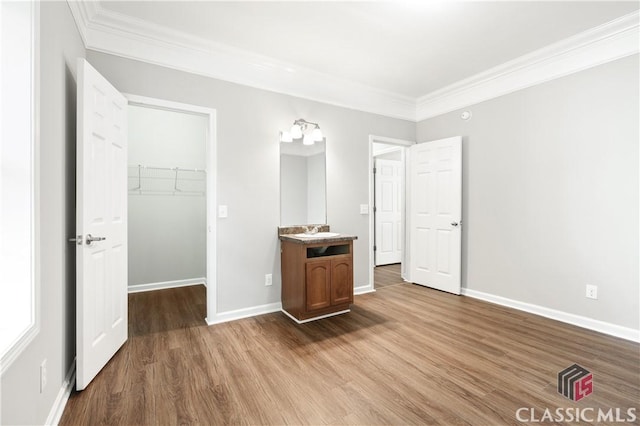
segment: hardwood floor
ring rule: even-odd
[[[640,417],[640,345],[466,297],[461,297],[405,283],[379,288],[377,292],[356,297],[351,313],[297,326],[281,312],[208,327],[204,324],[204,288],[199,286],[130,295],[130,339],[85,391],[71,395],[61,425],[116,424],[463,424],[482,425],[517,424],[516,409],[531,406],[539,419],[547,408],[572,407],[601,409],[634,408]],[[594,393],[575,403],[556,392],[557,373],[576,362],[593,373]]]
[[[389,265],[379,266],[374,268],[374,289],[380,289],[388,286],[400,284],[404,283],[401,277],[401,264],[393,264]]]

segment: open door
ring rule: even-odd
[[[124,343],[127,337],[127,144],[126,99],[82,57],[78,62],[77,116],[76,245],[77,290],[76,295],[76,344],[77,348],[76,389],[81,390],[85,388]]]
[[[413,145],[409,149],[410,160],[408,209],[409,213],[409,280],[414,283],[460,295],[461,283],[461,198],[462,191],[461,168],[461,137],[454,137],[435,141]]]

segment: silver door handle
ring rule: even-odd
[[[90,245],[92,242],[97,241],[101,241],[106,240],[106,237],[94,237],[90,234],[87,234],[85,240],[87,245]]]

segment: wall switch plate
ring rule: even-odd
[[[220,205],[218,208],[218,217],[221,218],[227,218],[228,216],[228,209],[226,205]]]
[[[593,299],[597,299],[597,286],[593,285],[586,285],[586,297],[589,298]]]
[[[47,359],[43,360],[40,366],[40,393],[43,393],[45,388],[47,384]]]
[[[369,205],[367,204],[360,204],[360,214],[365,215],[369,213]]]
[[[266,274],[265,277],[265,286],[271,286],[272,284],[272,274]]]

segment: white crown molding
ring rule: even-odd
[[[68,0],[71,10],[87,49],[111,54],[244,85],[358,110],[406,120],[415,121],[415,99],[374,88],[354,82],[338,79],[322,73],[200,38],[192,36],[151,23],[103,9],[96,2],[74,1]]]
[[[70,9],[80,35],[85,47],[87,46],[87,28],[90,22],[97,13],[96,8],[98,2],[68,0],[67,3]]]
[[[135,18],[103,9],[97,1],[83,1],[67,0],[86,48],[97,51],[235,83],[380,115],[414,121],[420,121],[462,108],[595,66],[631,55],[639,53],[639,15],[637,11],[538,50],[418,98],[413,98],[345,80],[246,51],[192,36]]]
[[[639,49],[639,15],[637,10],[618,19],[583,32],[510,61],[421,97],[417,101],[416,119],[420,121],[462,108],[538,84],[638,53]]]

